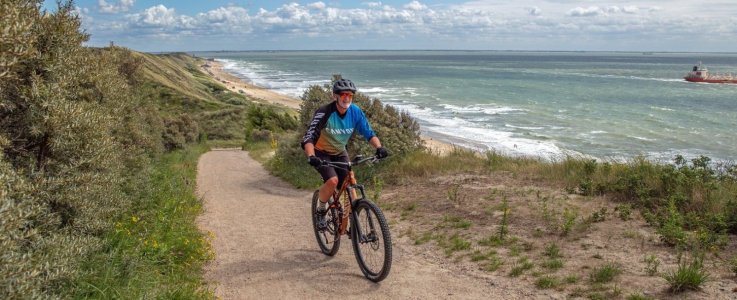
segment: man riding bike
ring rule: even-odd
[[[324,184],[319,188],[320,211],[325,211],[329,199],[335,190],[347,175],[346,171],[341,169],[322,165],[323,161],[342,162],[349,162],[349,157],[346,149],[346,145],[356,129],[376,150],[376,157],[381,158],[388,156],[388,151],[383,148],[379,139],[371,128],[366,117],[360,108],[352,103],[353,97],[357,89],[352,81],[345,79],[340,79],[334,82],[332,89],[332,94],[334,101],[317,109],[308,127],[301,144],[308,158],[308,163],[314,167],[321,174]]]

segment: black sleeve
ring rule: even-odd
[[[314,145],[317,141],[320,135],[320,133],[326,124],[330,114],[332,111],[329,109],[331,105],[327,105],[319,108],[315,113],[312,120],[309,124],[306,132],[301,143],[302,149],[304,149],[305,144],[310,143]]]

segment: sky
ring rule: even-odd
[[[486,0],[464,1],[460,0],[362,1],[259,1],[186,0],[174,1],[148,0],[78,0],[74,2],[84,30],[90,34],[89,46],[107,46],[112,41],[117,45],[148,52],[232,50],[403,50],[418,49],[441,50],[509,50],[560,51],[632,51],[737,52],[737,0],[614,0],[606,1],[584,0]],[[52,13],[56,8],[56,1],[45,0],[42,7]]]

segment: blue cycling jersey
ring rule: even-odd
[[[375,136],[362,110],[357,105],[350,105],[348,109],[344,115],[340,115],[337,108],[337,102],[333,102],[319,108],[315,113],[304,136],[301,144],[303,149],[306,143],[312,143],[316,149],[332,155],[336,155],[344,151],[349,140],[355,130],[368,140]]]

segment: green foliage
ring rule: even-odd
[[[618,217],[623,221],[627,221],[631,219],[632,206],[629,204],[620,204],[615,208],[615,212],[617,212]]]
[[[651,296],[648,296],[640,294],[632,294],[626,297],[627,300],[655,300],[655,298]]]
[[[279,113],[275,111],[272,107],[260,105],[256,105],[247,111],[246,117],[245,134],[247,141],[263,141],[271,137],[271,132],[278,133],[290,130],[294,130],[298,128],[297,120],[287,112]]]
[[[560,250],[559,246],[555,243],[550,243],[544,250],[543,255],[544,255],[552,259],[559,258],[562,256],[560,252]]]
[[[472,223],[468,220],[462,217],[456,216],[445,215],[444,218],[443,222],[451,226],[449,227],[460,229],[467,229],[471,227]]]
[[[209,140],[238,140],[243,141],[244,137],[244,129],[243,120],[245,117],[246,108],[238,107],[234,107],[230,108],[223,108],[210,111],[206,111],[195,114],[195,119],[199,125],[201,134],[205,135]]]
[[[301,148],[300,143],[308,124],[312,119],[314,112],[321,106],[332,102],[331,90],[327,87],[311,86],[303,95],[300,107],[298,128],[293,137],[289,137],[279,143],[275,156],[269,163],[268,167],[272,174],[283,178],[299,188],[312,188],[318,186],[321,181],[318,175],[306,162],[304,152]],[[358,105],[366,115],[372,128],[383,144],[392,154],[393,160],[401,159],[403,155],[419,150],[422,146],[419,134],[419,125],[408,114],[399,112],[391,106],[385,106],[377,99],[370,99],[361,93],[357,93],[354,98],[354,105]],[[347,147],[350,155],[372,155],[373,151],[365,139],[353,137]],[[376,168],[363,168],[357,175],[360,182],[366,182],[377,175]],[[261,118],[254,118],[260,122]]]
[[[322,184],[322,180],[316,170],[309,165],[302,149],[300,145],[301,137],[297,135],[292,135],[284,139],[280,142],[276,151],[276,155],[266,164],[266,168],[274,175],[279,177],[291,183],[298,188],[309,189],[317,188]]]
[[[540,265],[543,267],[552,270],[557,270],[563,267],[564,264],[562,260],[558,259],[547,259]]]
[[[169,150],[199,138],[196,115],[179,116],[188,109],[173,107],[159,98],[163,92],[176,99],[186,98],[147,80],[142,74],[149,72],[152,55],[142,55],[117,47],[95,49],[81,46],[89,37],[82,31],[72,1],[60,2],[56,12],[41,14],[39,1],[1,1],[0,77],[0,210],[0,299],[27,298],[124,297],[136,294],[140,297],[185,298],[194,295],[202,296],[196,264],[184,275],[166,272],[194,262],[161,249],[188,251],[162,235],[154,238],[163,248],[150,251],[117,239],[114,234],[116,221],[130,217],[150,199],[146,193],[159,188],[150,181],[151,162],[162,153],[165,139]],[[132,283],[141,282],[148,284],[143,290],[97,295],[93,290],[110,292],[108,285]],[[142,261],[154,257],[154,264],[163,268],[149,268],[147,275],[122,279]],[[163,276],[176,281],[164,293],[157,281],[149,281],[152,277]],[[206,242],[192,242],[190,248],[202,250]],[[191,290],[177,278],[191,278]],[[127,260],[133,254],[145,255],[145,259]],[[211,101],[204,107],[215,107],[225,105]],[[200,234],[196,231],[188,231],[191,237]],[[123,244],[135,246],[122,251]],[[156,233],[146,228],[145,234]],[[125,283],[112,283],[130,279]]]
[[[525,272],[524,271],[532,269],[535,265],[531,262],[530,262],[528,257],[523,257],[518,260],[518,261],[516,265],[511,269],[509,275],[513,277],[517,277],[523,274]]]
[[[623,272],[620,265],[613,263],[607,263],[599,267],[594,268],[590,274],[590,281],[593,283],[606,283],[610,282],[617,276]]]
[[[445,249],[446,256],[451,256],[455,252],[462,251],[470,249],[471,242],[467,240],[458,234],[454,234],[449,238],[439,238],[438,241],[439,246]]]
[[[573,209],[566,208],[563,213],[563,223],[561,226],[561,235],[568,235],[573,228],[575,224],[576,218],[578,217],[578,213],[577,210]]]
[[[657,274],[658,272],[658,268],[660,264],[660,260],[654,255],[649,255],[645,257],[644,261],[646,264],[645,271],[648,276],[653,276]]]
[[[0,85],[0,132],[3,137],[2,179],[8,190],[4,192],[0,220],[13,220],[13,225],[23,225],[7,232],[15,232],[8,238],[3,238],[2,265],[14,269],[2,276],[1,298],[32,297],[51,297],[62,294],[64,285],[80,276],[79,264],[89,254],[100,249],[102,234],[111,228],[112,221],[131,204],[124,192],[136,179],[124,175],[147,163],[147,153],[155,153],[158,137],[153,135],[157,122],[147,111],[152,109],[139,100],[129,84],[130,72],[135,72],[134,67],[121,67],[127,52],[117,49],[95,50],[82,47],[88,36],[80,31],[80,20],[74,15],[72,2],[61,4],[56,13],[42,16],[34,1],[2,1],[4,22],[15,22],[8,34],[15,35],[9,39],[20,44],[8,48],[3,37]],[[15,19],[5,19],[5,8]]]
[[[500,240],[505,240],[509,232],[508,226],[509,222],[509,218],[511,209],[508,202],[506,195],[503,199],[501,207],[502,213],[502,218],[499,226],[497,230],[497,235]]]
[[[187,114],[183,114],[174,118],[164,118],[164,125],[165,129],[162,136],[164,147],[169,151],[176,149],[182,149],[186,145],[197,141],[199,134],[198,124]]]
[[[602,207],[599,211],[595,211],[591,216],[589,219],[590,221],[594,223],[598,222],[602,222],[606,220],[607,210],[607,208],[606,207]]]
[[[553,276],[542,276],[536,280],[535,285],[537,288],[544,289],[548,289],[553,288],[559,285],[560,285],[560,281],[557,277]]]
[[[700,288],[700,286],[708,280],[709,276],[708,272],[703,268],[703,258],[696,257],[689,263],[681,262],[676,270],[667,273],[663,276],[669,284],[672,292],[681,292],[687,290],[696,290]]]
[[[201,212],[203,206],[194,192],[197,162],[199,155],[206,151],[206,147],[199,146],[166,154],[150,171],[150,179],[137,186],[137,192],[133,204],[134,209],[125,212],[115,223],[112,231],[105,237],[101,251],[94,253],[88,257],[82,265],[83,275],[73,283],[71,294],[76,298],[92,299],[131,298],[185,298],[204,299],[213,298],[202,280],[202,265],[213,256],[208,238],[199,230],[193,221]]]
[[[684,245],[686,242],[686,234],[683,228],[683,217],[679,212],[677,208],[675,199],[671,198],[667,207],[658,217],[659,225],[656,231],[661,235],[661,240],[668,244],[673,246],[678,245]]]

